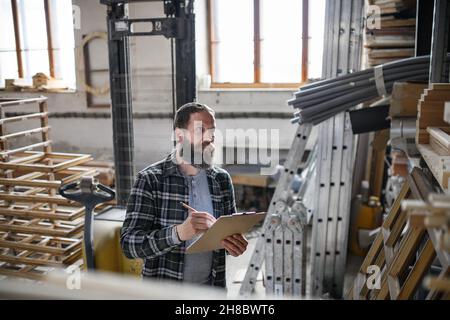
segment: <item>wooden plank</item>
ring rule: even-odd
[[[40,161],[45,158],[45,154],[33,154],[29,155],[26,151],[25,154],[24,152],[25,156],[21,156],[20,154],[16,154],[13,156],[19,156],[15,158],[13,157],[7,162],[11,163],[20,163],[24,164],[29,163],[36,162]]]
[[[449,91],[445,90],[435,90],[425,89],[425,94],[421,97],[422,101],[427,102],[435,102],[440,101],[444,102],[446,101],[450,101],[450,89]]]
[[[42,245],[25,243],[21,243],[17,241],[5,240],[0,240],[0,247],[37,252],[43,253],[47,253],[58,256],[62,256],[70,254],[73,251],[80,249],[82,241],[79,239],[70,239],[54,238],[49,240],[51,241],[53,246],[47,245]],[[65,245],[65,247],[58,247],[58,245]]]
[[[35,258],[23,257],[11,256],[3,254],[4,255],[0,255],[0,261],[1,261],[13,264],[23,264],[39,266],[47,266],[60,267],[63,265],[62,261],[51,260]]]
[[[422,129],[416,128],[416,144],[427,145],[429,144],[429,135],[426,131],[426,129]]]
[[[450,177],[450,167],[449,165],[450,161],[450,157],[446,156],[441,156],[434,151],[428,144],[418,144],[417,147],[423,158],[427,164],[431,171],[433,175],[444,190],[446,190],[448,186],[448,180]]]
[[[402,300],[411,299],[418,288],[436,256],[432,241],[429,238],[420,253],[418,258],[403,285],[397,297],[398,300]]]
[[[425,129],[429,127],[444,127],[448,125],[443,119],[443,113],[439,114],[435,113],[424,113],[422,114],[421,114],[419,119],[418,126],[419,129]]]
[[[61,185],[61,181],[33,180],[20,180],[12,178],[0,178],[0,185],[19,186],[39,187],[50,188],[59,188]]]
[[[450,292],[450,279],[446,278],[439,279],[435,277],[434,277],[427,279],[427,287],[429,288],[437,291]]]
[[[41,172],[54,173],[58,171],[82,164],[92,160],[92,157],[89,155],[78,155],[74,154],[71,157],[64,155],[52,153],[50,154],[46,154],[46,158],[42,159],[42,161],[55,158],[58,159],[65,159],[65,161],[52,165],[48,165],[40,163],[16,164],[9,163],[5,162],[0,162],[0,169],[8,169],[26,171],[32,171]]]
[[[416,249],[419,245],[426,231],[425,229],[421,228],[409,228],[407,232],[402,239],[393,261],[387,271],[388,283],[390,294],[391,299],[397,299],[400,289],[398,282],[398,278],[404,273],[407,268],[409,263],[416,253]]]
[[[406,57],[410,57],[414,55],[414,49],[405,48],[403,49],[379,49],[373,50],[373,49],[368,52],[369,58],[373,59],[376,58],[393,58]]]
[[[83,217],[85,212],[84,207],[78,208],[72,211],[64,210],[59,207],[55,211],[47,210],[29,210],[9,209],[0,207],[0,214],[7,216],[25,218],[34,218],[47,219],[52,221],[56,220],[67,221],[72,221],[77,219]]]
[[[405,182],[400,190],[400,191],[392,206],[388,215],[383,224],[383,227],[390,229],[394,224],[401,211],[400,212],[401,207],[401,203],[403,199],[408,198],[410,194],[410,190],[409,186],[407,182]]]
[[[404,211],[400,211],[400,213],[395,223],[392,228],[388,230],[384,227],[382,227],[382,232],[384,235],[384,240],[385,250],[387,246],[388,247],[393,249],[396,244],[400,238],[402,232],[406,224],[407,218],[406,214]],[[389,257],[391,256],[389,253],[385,255]],[[385,252],[386,254],[386,249]]]
[[[21,202],[32,202],[34,203],[38,202],[47,203],[51,203],[63,205],[76,206],[82,206],[74,201],[69,200],[61,196],[36,195],[25,195],[14,193],[16,194],[9,194],[0,192],[0,200],[12,201]]]
[[[420,99],[419,98],[418,104],[419,112],[425,111],[438,112],[443,110],[444,108],[445,102],[443,101],[433,101],[425,102]]]
[[[0,108],[5,107],[18,106],[26,104],[37,103],[48,100],[47,99],[47,97],[41,96],[42,97],[34,98],[29,98],[23,99],[19,98],[15,99],[10,98],[6,99],[0,99]]]
[[[429,144],[432,149],[440,156],[448,156],[450,155],[447,148],[444,147],[441,143],[430,136],[429,139]]]
[[[432,83],[429,85],[429,89],[432,90],[450,90],[450,84],[446,83]]]
[[[386,219],[383,224],[380,231],[383,236],[384,251],[386,262],[388,265],[392,262],[394,255],[394,248],[396,244],[399,240],[402,232],[406,224],[407,218],[406,212],[403,211],[401,207],[401,202],[410,195],[410,189],[408,183],[405,182],[402,187],[401,191],[395,200],[387,218]]]
[[[83,230],[83,223],[76,226],[64,225],[60,224],[56,225],[48,223],[41,222],[36,225],[29,226],[22,224],[23,225],[11,224],[5,223],[4,221],[0,221],[0,231],[9,232],[23,233],[30,234],[45,235],[59,237],[65,237],[69,238],[75,235]]]
[[[38,128],[32,129],[27,130],[13,133],[5,135],[0,136],[0,140],[6,141],[4,140],[6,140],[24,136],[28,136],[34,134],[46,132],[51,128],[47,126],[47,127]]]
[[[16,277],[39,281],[37,280],[43,280],[47,273],[43,272],[36,272],[35,270],[31,270],[27,272],[20,272],[20,268],[19,271],[12,270],[5,267],[0,266],[0,275],[3,275],[9,277]]]
[[[63,184],[65,184],[76,181],[80,179],[84,176],[95,176],[99,173],[94,169],[83,171],[66,177],[60,180],[48,181],[49,180],[30,179],[8,178],[0,178],[0,185],[19,186],[37,187],[50,188],[59,188]],[[44,175],[44,173],[36,173],[39,175]]]
[[[444,130],[444,128],[434,127],[428,127],[427,130],[428,133],[436,140],[446,148],[450,149],[450,137]],[[450,127],[447,127],[446,131],[450,131]]]
[[[238,185],[243,185],[261,187],[267,187],[269,183],[269,178],[268,176],[264,176],[251,174],[233,174],[232,177],[233,184]]]
[[[0,119],[0,125],[2,125],[6,123],[9,123],[22,121],[39,118],[48,117],[49,113],[47,112],[40,112],[36,113],[33,113],[22,115],[12,117],[8,117],[3,119]]]
[[[397,224],[402,225],[398,218],[402,214],[401,205],[401,201],[405,198],[410,196],[410,190],[408,182],[405,182],[400,191],[386,219],[383,224],[384,229],[389,231],[385,238],[382,229],[378,233],[363,262],[359,270],[359,274],[366,276],[368,267],[372,265],[377,265],[382,270],[381,281],[382,286],[380,290],[369,290],[365,283],[362,288],[357,288],[357,282],[355,281],[352,290],[353,297],[358,297],[366,299],[371,299],[375,297],[383,297],[387,300],[389,291],[388,288],[387,277],[384,266],[387,262],[386,257],[386,247],[384,244],[384,238],[388,239],[391,233],[391,228]],[[360,293],[356,291],[360,289]]]
[[[381,25],[381,28],[400,27],[415,26],[416,22],[416,19],[414,18],[410,18],[412,19],[398,19],[386,20],[382,20],[380,21]]]
[[[380,300],[388,300],[390,296],[389,295],[389,289],[387,277],[386,273],[386,271],[382,277],[381,284],[381,289],[377,290],[374,290],[373,295],[373,299]]]
[[[47,101],[42,101],[40,102],[39,103],[39,111],[42,113],[48,112],[48,110]],[[44,128],[49,127],[49,124],[48,117],[41,117],[40,119],[41,127]],[[50,141],[50,138],[48,130],[44,131],[42,131],[42,141]],[[44,152],[48,154],[52,152],[52,146],[49,144],[44,147]]]
[[[43,142],[42,142],[29,145],[17,148],[12,150],[8,150],[0,152],[0,157],[4,159],[5,159],[9,156],[19,152],[32,150],[40,147],[44,147],[44,148],[50,145],[51,144],[51,140]]]

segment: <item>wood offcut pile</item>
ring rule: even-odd
[[[448,180],[450,176],[450,124],[444,120],[444,113],[445,103],[450,100],[450,84],[446,83],[432,83],[422,94],[418,103],[418,116],[416,128],[416,142],[423,157],[436,179],[445,191],[448,187]]]
[[[369,9],[367,13],[366,39],[365,44],[368,54],[368,66],[375,66],[399,59],[407,58],[414,56],[415,34],[415,27],[416,21],[415,17],[416,1],[412,0],[369,0],[370,6],[377,6],[380,10],[380,15],[374,15],[374,11]],[[371,22],[378,18],[380,28],[375,28]]]

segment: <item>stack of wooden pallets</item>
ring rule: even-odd
[[[347,298],[352,299],[402,300],[407,299],[450,299],[449,279],[450,247],[448,243],[448,233],[450,205],[450,198],[446,195],[432,193],[429,186],[420,170],[415,168],[409,176],[375,240],[362,264]],[[439,276],[433,275],[434,271],[433,265],[438,261]]]
[[[450,126],[444,119],[444,112],[445,102],[450,101],[450,84],[446,83],[432,83],[422,94],[418,103],[418,117],[416,127],[416,140],[417,146],[422,156],[438,182],[445,191],[448,187],[448,181],[450,177]]]
[[[47,103],[45,97],[27,99],[0,99],[0,276],[15,276],[32,279],[38,279],[53,267],[61,267],[72,264],[82,257],[81,245],[84,220],[84,209],[78,204],[61,197],[57,192],[60,185],[79,180],[83,176],[95,176],[98,172],[90,167],[81,166],[92,160],[91,155],[59,153],[52,151],[52,141],[50,140]],[[38,105],[38,110],[33,109]]]
[[[415,1],[407,0],[370,0],[369,4],[376,7],[380,10],[379,15],[369,7],[367,19],[368,23],[366,33],[365,47],[367,48],[369,66],[374,66],[396,60],[414,56],[415,34]],[[374,19],[378,19],[379,23],[379,28],[370,23]]]

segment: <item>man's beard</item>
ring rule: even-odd
[[[180,152],[180,156],[184,161],[193,166],[199,169],[208,169],[212,167],[213,163],[214,153],[215,149],[213,145],[209,143],[204,143],[201,147],[195,145],[185,140],[182,144]]]

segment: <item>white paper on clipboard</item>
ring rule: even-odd
[[[202,235],[186,249],[186,253],[190,254],[195,253],[216,250],[222,248],[221,241],[225,238],[236,233],[241,234],[247,233],[251,228],[264,219],[266,212],[260,212],[258,213],[239,213],[226,216],[222,216]]]

